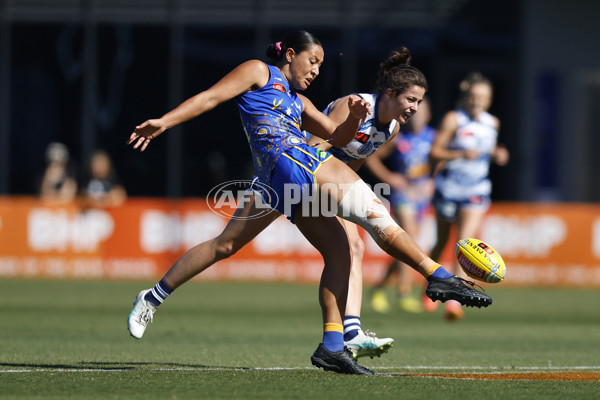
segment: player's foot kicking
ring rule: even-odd
[[[352,354],[352,356],[355,360],[361,357],[369,356],[371,359],[375,356],[379,357],[393,346],[394,340],[391,338],[377,338],[374,332],[372,332],[359,330],[358,334],[353,339],[344,342],[345,345]]]
[[[374,372],[358,364],[354,359],[350,350],[346,346],[343,351],[336,352],[332,352],[326,349],[322,342],[311,356],[311,361],[313,365],[319,368],[322,368],[326,371],[331,371],[344,374],[367,375],[374,375]]]
[[[470,281],[465,280],[456,276],[451,276],[443,279],[432,276],[428,277],[428,283],[426,291],[426,295],[433,301],[439,300],[442,302],[449,300],[455,300],[461,304],[468,307],[486,307],[492,304],[492,298],[484,293],[474,289],[475,283]]]
[[[142,290],[137,296],[132,310],[127,319],[127,326],[131,336],[140,339],[143,335],[149,322],[153,321],[153,315],[156,310],[155,306],[144,298],[147,293],[151,291],[151,289],[146,290]]]

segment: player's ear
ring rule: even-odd
[[[296,54],[294,49],[292,48],[287,48],[286,51],[286,59],[288,63],[291,63]]]

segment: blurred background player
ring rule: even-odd
[[[66,204],[71,202],[75,199],[77,192],[78,184],[69,162],[69,150],[65,144],[57,142],[52,142],[47,147],[45,153],[46,163],[46,167],[39,186],[39,195],[42,200],[50,204]]]
[[[127,198],[127,193],[120,181],[116,172],[112,161],[108,153],[103,150],[95,150],[90,158],[86,176],[81,187],[81,200],[84,208],[100,208],[116,206],[123,204]]]
[[[489,176],[490,161],[502,166],[509,161],[509,153],[506,148],[497,144],[500,121],[488,112],[492,102],[493,90],[491,81],[478,72],[471,72],[459,85],[460,95],[456,109],[445,113],[432,146],[430,156],[432,161],[442,163],[436,168],[435,191],[433,201],[436,217],[437,235],[436,242],[431,251],[431,256],[434,260],[439,261],[450,236],[452,226],[456,225],[458,238],[478,237],[479,232],[484,215],[489,208],[492,186]],[[450,321],[462,318],[465,313],[457,302],[449,301],[445,305],[445,319]],[[433,311],[437,305],[424,296],[423,304],[427,311]],[[454,259],[453,274],[460,276],[464,274]]]
[[[418,237],[420,225],[429,208],[434,189],[429,156],[432,144],[435,137],[435,130],[429,124],[431,117],[430,105],[426,97],[419,107],[418,111],[401,130],[400,134],[393,141],[389,141],[371,156],[366,159],[366,165],[378,180],[390,185],[391,191],[389,199],[394,215],[398,222],[409,235],[414,238]],[[388,267],[382,280],[375,286],[372,294],[371,303],[374,310],[378,312],[388,312],[390,307],[385,287],[395,278],[398,306],[405,311],[416,313],[423,311],[419,294],[413,293],[413,282],[414,272],[398,260],[393,260]],[[423,287],[421,282],[419,288]]]

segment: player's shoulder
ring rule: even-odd
[[[241,71],[245,74],[250,74],[254,76],[266,75],[270,75],[270,70],[268,65],[262,61],[257,59],[253,59],[245,61],[236,68]]]
[[[264,70],[268,70],[268,65],[264,62],[260,60],[256,59],[250,59],[240,64],[240,66],[244,66],[248,68],[255,68]]]
[[[457,127],[460,123],[463,113],[462,114],[460,110],[448,110],[443,116],[441,122],[442,127],[446,126],[447,127]]]
[[[498,128],[500,124],[499,118],[492,114],[488,112],[485,112],[481,114],[481,121],[486,124],[493,127],[493,128],[498,129]]]

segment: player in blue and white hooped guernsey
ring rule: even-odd
[[[458,238],[477,237],[479,232],[484,215],[489,208],[492,186],[489,176],[490,162],[503,166],[508,162],[509,154],[506,148],[498,145],[499,119],[488,112],[493,96],[492,83],[480,73],[475,72],[468,75],[460,84],[461,95],[458,108],[445,114],[432,147],[430,156],[433,160],[441,163],[435,178],[436,189],[433,200],[437,223],[437,240],[431,252],[432,259],[439,260],[448,241],[452,225],[456,223],[458,228]],[[463,317],[462,309],[452,302],[447,302],[445,318],[450,321]],[[458,275],[462,273],[455,262],[454,273]]]
[[[315,137],[310,138],[309,143],[325,149],[356,171],[384,144],[393,140],[399,133],[401,124],[405,124],[417,113],[427,87],[426,79],[420,71],[410,65],[410,51],[405,47],[399,47],[381,64],[375,93],[358,93],[359,96],[368,102],[371,112],[361,124],[354,138],[343,147],[334,147]],[[370,340],[362,330],[360,317],[362,304],[362,260],[364,252],[364,244],[359,234],[356,224],[341,220],[345,227],[352,251],[352,267],[344,323],[344,338],[346,344],[357,358],[368,355],[372,357],[372,350],[378,356],[394,343],[390,337],[380,339],[373,335]],[[335,120],[342,121],[347,112],[343,107],[347,97],[343,97],[330,103],[323,112]]]
[[[137,127],[131,135],[128,143],[143,151],[153,139],[171,127],[203,114],[225,101],[236,98],[257,170],[258,180],[283,197],[283,204],[271,204],[275,209],[293,221],[302,233],[322,254],[325,262],[319,292],[323,318],[323,340],[311,358],[313,365],[336,372],[369,375],[373,372],[357,364],[344,342],[343,307],[346,301],[350,276],[351,255],[346,232],[337,217],[320,212],[304,215],[305,199],[292,204],[285,195],[290,186],[324,197],[324,204],[335,203],[337,215],[364,228],[381,248],[393,257],[401,259],[428,279],[429,297],[444,300],[455,298],[469,306],[486,307],[492,303],[490,297],[467,286],[426,255],[398,225],[378,198],[351,168],[322,149],[308,146],[301,130],[306,130],[334,146],[343,147],[353,139],[362,122],[371,111],[365,100],[355,95],[347,96],[328,116],[318,111],[310,101],[295,91],[306,89],[318,74],[324,55],[322,47],[316,38],[303,30],[287,36],[282,42],[270,45],[267,54],[278,71],[256,59],[243,63],[209,89],[189,99],[159,119],[148,120]],[[247,218],[231,220],[223,234],[213,240],[199,244],[182,255],[154,288],[139,293],[128,319],[128,328],[133,337],[141,338],[157,307],[176,288],[218,261],[231,255],[273,221],[278,213],[249,220],[248,215],[263,213],[252,206],[236,210]],[[396,87],[393,74],[385,74],[379,78],[385,88],[381,95],[380,118],[389,123],[394,118],[403,123],[414,113],[427,87],[405,82]],[[285,86],[270,79],[279,76],[285,77]]]
[[[426,98],[419,108],[418,112],[408,121],[394,141],[389,141],[374,154],[366,160],[366,165],[377,179],[390,185],[391,193],[389,197],[390,205],[400,225],[413,237],[417,237],[420,232],[420,227],[426,214],[430,207],[434,186],[429,155],[435,135],[435,129],[429,125],[432,116],[429,102]],[[413,275],[409,269],[399,261],[393,260],[389,265],[383,277],[374,287],[372,293],[371,304],[374,310],[384,313],[389,311],[390,306],[386,291],[387,285],[394,280],[397,297],[397,303],[400,308],[408,312],[417,313],[422,311],[421,299],[413,291]]]

